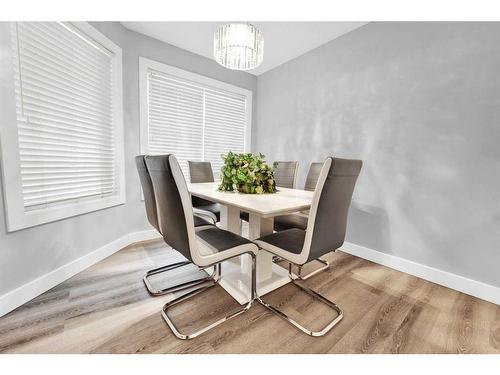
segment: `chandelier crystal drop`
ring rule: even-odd
[[[254,26],[248,23],[231,23],[220,26],[214,35],[214,58],[219,64],[229,69],[236,70],[250,70],[255,68],[261,64],[263,57],[264,40],[261,32]]]

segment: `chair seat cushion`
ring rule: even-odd
[[[279,231],[283,231],[289,229],[296,228],[300,229],[305,230],[307,229],[308,217],[304,214],[299,213],[290,214],[286,215],[278,216],[274,218],[274,230]]]
[[[212,202],[212,203],[204,205],[199,206],[195,206],[196,208],[207,211],[211,212],[216,215],[217,219],[217,221],[220,221],[220,205],[217,203]]]
[[[275,247],[286,251],[295,254],[301,254],[305,238],[306,231],[298,228],[293,228],[268,235],[258,239],[257,241],[259,245],[265,249],[269,248],[266,246],[261,246],[265,243]]]
[[[214,226],[213,228],[209,228],[201,230],[196,232],[197,237],[214,250],[219,252],[233,248],[238,246],[251,244],[255,246],[251,241],[232,232],[221,229]]]
[[[205,219],[195,215],[193,215],[194,221],[194,226],[197,227],[207,225],[213,225],[213,223]]]

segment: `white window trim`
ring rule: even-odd
[[[0,76],[0,85],[7,89],[8,94],[3,98],[6,110],[0,111],[0,153],[2,157],[2,176],[7,230],[10,232],[74,216],[123,204],[125,203],[124,145],[123,138],[123,101],[122,78],[122,49],[86,22],[71,22],[73,26],[95,40],[114,53],[113,63],[113,82],[116,88],[114,98],[113,120],[115,135],[115,158],[118,188],[118,194],[96,200],[90,200],[27,211],[25,211],[23,202],[19,151],[14,79],[14,68],[12,63],[3,65],[9,66]],[[10,33],[0,38],[0,53],[11,58],[6,61],[12,61],[12,51]]]
[[[140,114],[140,146],[141,154],[146,154],[149,152],[148,147],[148,94],[148,86],[147,73],[149,69],[155,70],[161,72],[181,78],[186,79],[199,84],[216,88],[239,94],[245,96],[247,101],[246,104],[248,109],[246,115],[246,123],[244,145],[244,152],[250,152],[251,146],[252,110],[253,110],[252,99],[252,91],[214,79],[162,63],[139,56],[139,80]]]

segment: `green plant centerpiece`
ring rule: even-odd
[[[234,153],[230,151],[226,155],[222,155],[224,163],[221,169],[221,182],[219,186],[219,191],[227,191],[231,192],[236,191],[248,194],[252,194],[275,193],[277,191],[274,178],[273,167],[269,166],[266,162],[263,154],[241,153]]]

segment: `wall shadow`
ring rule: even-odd
[[[346,241],[372,249],[387,253],[392,249],[390,227],[388,215],[384,208],[367,205],[359,202],[353,201],[350,208],[348,221]]]

